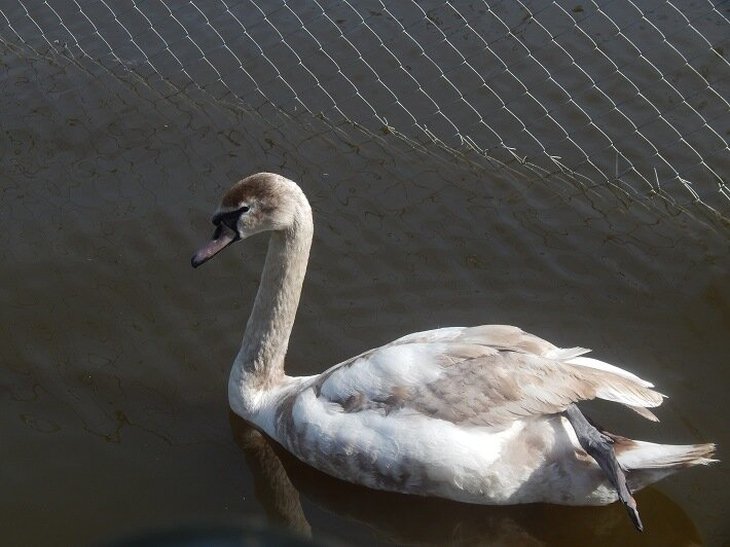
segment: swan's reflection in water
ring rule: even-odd
[[[635,531],[622,506],[618,504],[602,507],[571,507],[540,504],[504,507],[470,505],[445,500],[381,492],[350,484],[328,476],[300,462],[232,412],[229,418],[234,435],[254,476],[256,497],[265,509],[271,525],[283,527],[300,535],[311,537],[312,530],[300,503],[300,494],[344,519],[358,521],[371,527],[382,540],[400,544],[537,546],[546,545],[637,546],[641,545],[688,546],[701,544],[696,528],[679,506],[654,488],[647,488],[637,495],[645,525],[645,533]]]

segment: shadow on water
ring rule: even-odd
[[[330,477],[299,461],[242,419],[230,412],[230,424],[237,443],[243,451],[254,478],[256,496],[266,510],[270,525],[281,527],[305,537],[311,537],[313,533],[301,502],[304,498],[339,516],[370,527],[379,539],[400,544],[445,545],[577,545],[612,546],[675,545],[689,546],[702,544],[695,526],[679,505],[656,489],[648,488],[636,495],[647,530],[643,534],[634,530],[622,506],[615,504],[603,507],[573,507],[542,504],[503,507],[470,505],[441,499],[418,497],[372,490]]]

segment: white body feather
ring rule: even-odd
[[[411,391],[442,380],[448,368],[440,364],[450,345],[461,345],[465,339],[475,343],[467,328],[449,328],[410,335],[333,367],[321,375],[305,378],[289,378],[276,389],[262,393],[255,411],[233,391],[232,406],[244,417],[255,424],[299,458],[325,472],[341,479],[375,488],[447,498],[470,503],[501,504],[544,502],[577,505],[600,505],[616,501],[617,494],[595,462],[584,453],[568,420],[556,413],[513,419],[509,424],[499,427],[457,423],[435,418],[408,407],[368,406],[368,402],[388,400],[394,390]],[[629,483],[634,491],[687,465],[709,463],[707,446],[673,446],[633,441],[617,458],[629,474]],[[597,360],[575,356],[575,351],[552,348],[545,351],[554,361],[565,356],[570,367],[589,367],[627,380],[642,388],[652,385],[632,374]],[[597,396],[629,405],[656,405],[662,398],[645,398],[631,391],[598,386]],[[540,340],[511,326],[487,326],[479,328]],[[353,397],[361,398],[363,408],[346,409]],[[550,398],[551,393],[532,392],[526,385],[528,396]]]
[[[192,263],[197,266],[231,242],[268,229],[272,233],[260,287],[229,382],[229,399],[233,411],[254,424],[303,461],[341,479],[376,488],[414,494],[439,496],[466,502],[493,504],[548,502],[568,504],[606,504],[618,498],[595,461],[584,452],[569,421],[560,414],[569,404],[596,397],[624,404],[648,419],[656,419],[647,408],[660,405],[663,396],[652,390],[652,384],[616,366],[583,355],[589,351],[582,348],[563,349],[514,327],[499,325],[445,328],[408,335],[340,364],[314,377],[292,378],[283,374],[284,359],[305,273],[312,236],[312,218],[309,202],[296,184],[275,174],[258,174],[241,181],[228,191],[215,218],[228,218],[232,211],[240,216],[235,227],[218,225],[217,238],[195,256]],[[636,490],[682,467],[710,462],[713,445],[669,446],[617,438],[615,446],[619,463],[628,470],[629,487]]]

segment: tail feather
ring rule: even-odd
[[[667,445],[633,440],[611,434],[607,434],[614,439],[614,448],[619,463],[627,472],[627,482],[631,491],[636,491],[680,470],[689,467],[697,465],[706,465],[719,461],[714,459],[715,445],[711,443],[690,445]]]
[[[712,457],[717,447],[712,443],[689,445],[667,445],[620,438],[615,440],[615,448],[619,462],[628,470],[639,470],[662,469],[670,472],[695,465],[706,465],[718,461]]]

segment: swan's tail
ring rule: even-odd
[[[609,435],[614,439],[614,449],[620,465],[626,470],[629,487],[634,491],[638,490],[679,470],[696,465],[706,465],[719,461],[712,457],[715,451],[715,445],[711,443],[690,445],[667,445],[629,439],[613,435]]]

